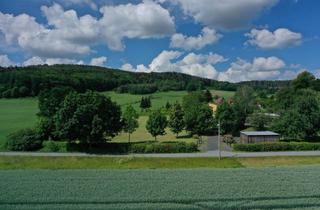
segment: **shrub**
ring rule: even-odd
[[[197,152],[198,150],[197,146],[195,143],[175,142],[164,142],[160,143],[156,142],[154,143],[135,143],[131,144],[130,151],[132,153],[178,153]]]
[[[264,143],[246,144],[233,144],[233,150],[237,151],[256,152],[278,151],[301,151],[316,150],[320,150],[320,143],[316,143],[296,142],[272,142],[268,143]]]
[[[8,135],[7,140],[7,149],[11,151],[34,151],[40,149],[42,145],[42,141],[40,140],[38,135],[35,129],[32,129],[28,128],[30,129],[25,129],[19,130]]]
[[[44,141],[42,144],[42,147],[44,147],[40,150],[43,152],[67,152],[67,142],[48,141]]]
[[[174,142],[139,142],[137,143],[107,143],[95,144],[90,146],[87,144],[80,144],[82,143],[77,144],[75,143],[67,144],[67,151],[74,151],[81,152],[106,154],[108,153],[112,154],[131,153],[178,153],[197,152],[198,150],[196,143]]]

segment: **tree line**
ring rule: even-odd
[[[237,85],[226,82],[222,82],[201,78],[179,73],[172,72],[162,73],[136,73],[119,70],[100,67],[80,65],[64,65],[51,65],[53,66],[44,65],[21,67],[16,67],[0,68],[0,97],[7,98],[13,98],[31,96],[37,96],[42,90],[57,87],[68,87],[80,93],[83,93],[89,90],[96,91],[105,91],[116,90],[122,93],[128,92],[134,94],[148,94],[156,91],[185,90],[198,90],[207,87],[222,90],[235,90]]]
[[[15,140],[10,142],[11,148],[35,148],[41,142],[45,140],[60,141],[62,140],[71,143],[81,143],[90,147],[100,143],[105,143],[110,140],[121,132],[128,132],[128,142],[131,142],[131,135],[139,126],[139,114],[131,105],[127,106],[122,112],[120,107],[107,96],[92,91],[88,91],[84,93],[78,93],[71,88],[65,87],[56,87],[51,89],[46,89],[40,92],[38,103],[39,109],[37,125],[33,128],[15,132],[10,137]],[[197,92],[191,92],[183,98],[183,104],[177,102],[172,105],[168,103],[161,109],[149,111],[148,119],[146,125],[146,129],[154,138],[157,142],[157,137],[166,134],[166,128],[169,128],[177,137],[184,129],[191,135],[197,135],[201,141],[201,136],[214,133],[216,128],[216,122],[214,119],[212,110],[207,105],[208,92],[199,91]],[[151,97],[143,97],[140,104],[145,108],[151,107]]]
[[[318,138],[320,130],[320,98],[318,86],[319,82],[310,72],[302,72],[293,80],[274,93],[269,93],[261,94],[261,90],[255,90],[248,86],[239,87],[231,102],[225,102],[218,107],[216,114],[216,119],[221,120],[222,134],[228,134],[239,135],[239,131],[248,127],[252,127],[256,130],[264,130],[269,129],[274,131],[280,133],[282,137],[288,140],[293,140],[312,141]]]

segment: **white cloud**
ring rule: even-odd
[[[7,55],[0,55],[0,66],[3,67],[15,66],[16,64],[12,61],[9,59]]]
[[[192,16],[195,20],[200,23],[213,28],[230,29],[236,29],[245,27],[265,9],[274,6],[279,0],[161,0],[161,2],[168,1],[175,2],[179,4],[186,15]]]
[[[286,66],[284,61],[276,57],[260,57],[254,58],[252,62],[247,61],[239,58],[236,62],[232,62],[227,70],[223,71],[217,71],[214,65],[226,61],[227,59],[220,55],[211,53],[207,54],[200,54],[190,53],[183,56],[181,52],[177,51],[162,51],[158,56],[154,58],[148,66],[141,64],[135,68],[130,64],[124,64],[122,67],[123,70],[138,72],[178,72],[200,77],[225,81],[236,82],[252,80],[256,80],[281,79],[291,72],[282,72]]]
[[[127,63],[123,64],[120,68],[121,70],[130,71],[135,71],[135,70],[131,64]]]
[[[194,49],[198,50],[206,46],[217,42],[222,36],[222,35],[217,33],[214,29],[211,29],[207,27],[206,27],[202,29],[202,33],[196,37],[188,37],[182,34],[178,33],[174,34],[171,38],[170,48],[180,48],[186,50],[190,50]]]
[[[90,65],[97,66],[104,66],[107,61],[107,57],[103,56],[95,58],[93,58],[91,59],[90,64]]]
[[[141,38],[160,37],[170,35],[175,32],[175,27],[173,19],[170,15],[168,11],[159,5],[151,1],[143,1],[145,2],[136,5],[130,4],[114,6],[106,6],[101,8],[100,11],[103,15],[99,22],[101,26],[103,35],[108,44],[109,48],[116,50],[122,50],[124,47],[122,40],[124,38]]]
[[[319,79],[320,77],[320,69],[318,69],[313,72],[313,73],[315,76],[315,77]]]
[[[50,65],[59,64],[77,64],[81,65],[85,63],[81,60],[70,59],[62,58],[47,58],[45,59],[35,56],[23,62],[22,66],[37,65],[41,65],[46,64]]]
[[[200,54],[190,53],[184,57],[181,61],[183,63],[187,65],[195,64],[200,63],[210,64],[214,65],[218,63],[226,61],[228,59],[225,59],[222,55],[210,53],[205,55],[206,54]]]
[[[283,60],[276,57],[270,57],[266,58],[262,57],[258,57],[253,59],[252,63],[241,59],[239,59],[235,62],[231,63],[230,67],[226,71],[219,74],[218,80],[235,82],[251,80],[260,80],[277,79],[280,75],[282,70],[286,65]]]
[[[225,81],[236,82],[252,80],[265,80],[272,79],[277,80],[289,75],[289,70],[283,72],[286,65],[284,61],[276,57],[260,57],[254,58],[252,62],[241,59],[231,63],[229,68],[224,71],[217,71],[214,65],[227,61],[224,57],[218,54],[208,53],[210,54],[201,54],[189,53],[185,55],[178,51],[162,51],[159,55],[154,58],[148,66],[141,64],[135,68],[130,64],[124,64],[122,67],[123,70],[138,72],[178,72],[195,76],[212,79]]]
[[[266,29],[259,30],[257,29],[252,29],[250,33],[246,34],[246,36],[250,38],[247,42],[248,43],[263,49],[270,49],[283,48],[294,45],[297,45],[301,43],[302,35],[299,33],[293,32],[285,28],[280,28],[272,32]]]
[[[139,72],[178,72],[191,75],[205,78],[216,79],[218,75],[217,71],[213,65],[220,62],[224,62],[225,58],[220,55],[211,53],[206,55],[200,54],[190,53],[183,57],[181,52],[177,51],[165,51],[167,50],[161,52],[158,56],[153,59],[151,63],[147,67],[142,64],[138,65],[135,69],[131,64],[123,64],[122,69],[130,71]]]
[[[41,10],[48,23],[48,27],[37,22],[34,17],[24,14],[15,16],[8,14],[4,14],[0,12],[0,31],[4,36],[7,44],[18,46],[35,56],[43,58],[72,58],[85,55],[91,52],[91,47],[98,44],[106,43],[111,50],[123,50],[125,46],[122,42],[124,38],[157,38],[172,35],[175,31],[175,27],[174,22],[168,11],[155,2],[149,1],[145,1],[139,4],[131,4],[111,6],[105,6],[100,9],[101,14],[101,18],[97,18],[90,15],[79,16],[75,10],[69,10],[65,11],[60,5],[55,3],[51,6],[42,6]]]

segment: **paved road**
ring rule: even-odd
[[[157,154],[139,154],[117,155],[100,155],[81,153],[52,153],[30,152],[0,152],[0,156],[32,156],[55,157],[163,157],[173,158],[196,157],[218,157],[219,154],[218,151],[209,151],[207,152],[191,153]],[[281,156],[320,156],[320,151],[310,151],[288,152],[250,152],[252,153],[246,152],[232,152],[222,151],[221,153],[222,157],[271,157],[276,156],[274,157]]]

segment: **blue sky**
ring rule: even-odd
[[[320,1],[314,0],[198,0],[146,0],[142,1],[110,0],[13,0],[0,2],[0,66],[65,63],[85,64],[103,66],[139,72],[158,72],[175,71],[207,78],[236,82],[246,80],[263,80],[292,79],[300,72],[306,70],[313,72],[316,76],[320,77],[320,63],[319,59],[320,39],[320,29],[319,25],[320,15]]]

